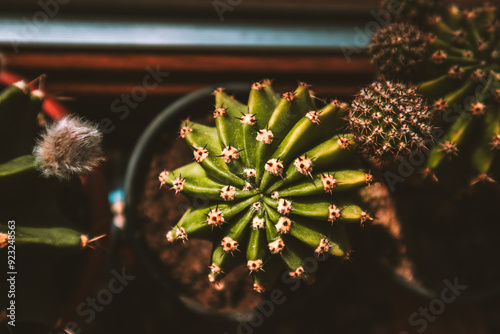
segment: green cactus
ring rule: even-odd
[[[81,251],[91,243],[87,234],[81,232],[81,222],[73,219],[75,206],[62,207],[66,197],[81,192],[79,179],[70,180],[72,176],[88,172],[102,161],[101,136],[94,125],[74,117],[67,117],[48,125],[42,135],[37,137],[43,127],[38,116],[42,109],[45,94],[39,89],[31,90],[26,82],[20,81],[4,89],[0,94],[0,207],[0,254],[11,255],[11,251],[15,250],[16,265],[7,271],[18,271],[19,275],[16,280],[17,322],[21,328],[28,323],[40,325],[46,330],[51,329],[60,315],[65,301],[60,297],[63,288],[54,283],[61,272],[61,268],[66,268],[67,282],[72,282],[72,272],[70,267],[79,262]],[[0,305],[7,305],[6,294],[1,297]]]
[[[406,79],[418,84],[418,92],[429,98],[434,125],[444,129],[445,133],[436,139],[437,143],[431,151],[425,171],[436,179],[449,172],[449,167],[446,173],[440,172],[444,165],[452,165],[452,169],[464,170],[473,184],[479,181],[492,181],[492,166],[500,146],[500,24],[497,7],[488,2],[471,10],[463,10],[454,5],[449,5],[442,15],[435,13],[429,16],[428,22],[420,28],[406,23],[398,23],[385,27],[373,38],[370,48],[372,57],[382,76],[389,79]]]
[[[185,120],[181,125],[180,134],[192,149],[195,161],[170,172],[164,171],[159,175],[160,185],[168,185],[177,193],[181,192],[190,197],[207,200],[209,204],[201,206],[191,206],[181,219],[166,235],[170,242],[177,240],[185,242],[190,238],[213,240],[213,250],[209,276],[210,281],[217,284],[223,276],[239,265],[246,265],[253,278],[255,291],[261,292],[272,282],[283,265],[293,277],[312,279],[313,273],[304,272],[303,261],[307,256],[330,254],[341,257],[346,256],[349,246],[343,223],[363,223],[372,218],[356,204],[356,189],[364,186],[372,181],[371,175],[353,168],[352,147],[354,143],[350,134],[341,131],[347,108],[346,104],[335,101],[316,109],[315,101],[306,84],[302,84],[293,92],[286,92],[280,99],[274,91],[269,80],[252,84],[247,106],[230,97],[220,88],[214,92],[216,103],[214,112],[215,128]]]

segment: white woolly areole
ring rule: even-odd
[[[283,216],[281,217],[280,217],[276,225],[275,226],[278,232],[281,233],[285,234],[289,232],[291,227],[292,221],[288,218]]]
[[[277,210],[280,214],[285,215],[289,214],[291,210],[291,205],[293,204],[291,203],[292,202],[282,198],[278,200]]]
[[[256,123],[256,119],[254,115],[249,113],[248,114],[244,114],[240,119],[240,122],[243,124],[254,125]]]
[[[33,152],[35,156],[37,167],[45,178],[54,176],[60,179],[68,180],[74,175],[80,175],[89,173],[104,160],[101,146],[102,136],[97,126],[92,123],[73,116],[67,116],[47,127],[46,131],[37,142]]]
[[[271,159],[267,161],[265,165],[265,170],[269,173],[273,175],[281,175],[283,168],[283,163],[279,160],[275,159]]]
[[[315,250],[316,253],[319,254],[323,254],[328,252],[331,246],[329,242],[326,238],[324,238],[320,240],[320,244],[318,246]]]
[[[228,236],[227,236],[222,239],[221,244],[222,248],[224,252],[232,252],[238,249],[238,242]]]
[[[294,166],[301,174],[306,175],[310,175],[313,166],[312,162],[313,161],[305,156],[302,156],[297,158],[294,162]]]
[[[230,186],[226,186],[222,188],[220,194],[221,198],[222,198],[226,201],[230,201],[234,200],[236,194],[236,190],[234,187]]]
[[[244,171],[246,174],[248,178],[255,177],[256,175],[256,170],[254,169],[244,169]]]
[[[169,171],[165,170],[160,173],[158,179],[159,177],[160,184],[160,188],[164,185],[165,185],[166,182],[165,181],[169,174]]]
[[[256,216],[255,216],[252,221],[252,228],[255,229],[260,229],[264,228],[264,222],[265,222],[264,218],[260,218]]]
[[[239,150],[236,148],[230,146],[226,146],[223,150],[221,154],[222,159],[227,163],[230,163],[231,161],[239,158]]]
[[[329,214],[328,221],[333,222],[337,220],[341,215],[341,210],[334,204],[330,204],[328,210],[329,208]]]
[[[206,221],[208,225],[215,226],[221,226],[224,222],[224,217],[222,212],[219,208],[215,208],[210,210],[207,215],[207,219]]]
[[[250,271],[251,272],[256,271],[263,270],[263,261],[259,259],[257,260],[248,260],[247,263],[247,267]]]
[[[260,142],[264,142],[265,144],[269,144],[273,141],[274,137],[272,132],[271,131],[266,129],[262,129],[257,132],[256,140]]]
[[[269,249],[272,254],[282,253],[281,252],[285,246],[283,240],[280,238],[268,244]]]
[[[193,151],[193,153],[195,161],[199,162],[203,162],[209,155],[209,151],[204,147],[198,147],[194,146]]]

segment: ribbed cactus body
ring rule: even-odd
[[[342,257],[350,250],[343,223],[362,223],[371,218],[356,203],[355,189],[362,187],[371,181],[371,176],[354,168],[351,148],[354,144],[351,134],[342,133],[343,119],[346,115],[347,105],[335,101],[317,108],[307,85],[302,84],[293,92],[286,93],[280,98],[273,90],[269,81],[252,84],[247,106],[228,96],[221,88],[214,92],[216,104],[213,114],[216,126],[210,127],[187,120],[181,123],[180,135],[193,150],[193,162],[176,170],[162,172],[159,177],[161,185],[167,184],[176,193],[181,192],[194,199],[203,197],[209,204],[196,206],[196,201],[166,236],[172,242],[179,240],[186,242],[191,238],[212,239],[214,246],[210,266],[209,281],[216,283],[237,266],[245,265],[254,279],[254,290],[263,292],[266,285],[272,282],[283,265],[293,277],[311,279],[313,273],[304,272],[303,261],[306,257],[326,253]]]
[[[450,4],[445,11],[432,13],[424,24],[419,27],[403,23],[395,23],[383,29],[374,38],[370,49],[375,64],[385,78],[403,78],[418,85],[418,92],[429,98],[434,124],[444,130],[444,135],[435,138],[438,142],[430,153],[426,168],[427,173],[438,176],[443,163],[451,159],[454,167],[472,170],[472,182],[493,180],[489,173],[500,146],[500,22],[498,8],[488,2],[481,6],[470,10],[462,10]],[[412,75],[403,76],[408,73]]]

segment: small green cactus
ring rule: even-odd
[[[424,149],[431,140],[432,131],[431,118],[426,102],[422,95],[416,93],[417,88],[405,84],[388,81],[380,81],[363,88],[353,101],[348,115],[349,127],[360,150],[369,157],[387,161],[395,161],[395,157],[404,157],[409,155],[412,151]]]
[[[60,296],[67,291],[55,284],[62,268],[66,270],[64,274],[68,283],[72,282],[73,271],[67,268],[66,260],[72,265],[80,262],[79,253],[92,242],[86,233],[82,233],[80,223],[74,216],[74,212],[67,213],[79,205],[64,208],[62,204],[67,196],[81,191],[78,181],[71,177],[89,172],[102,161],[101,136],[96,126],[78,118],[68,116],[51,124],[42,125],[38,116],[42,109],[45,94],[38,89],[32,90],[23,80],[4,89],[0,94],[0,215],[0,255],[15,252],[16,263],[7,270],[20,273],[16,280],[16,311],[17,328],[25,326],[41,326],[45,331],[51,329],[60,316],[65,300]],[[0,305],[8,305],[5,294],[0,299]],[[45,125],[45,130],[41,136],[37,136]],[[26,332],[39,332],[33,329]]]
[[[470,10],[463,10],[454,5],[449,5],[442,15],[436,12],[428,17],[428,22],[420,27],[410,25],[406,23],[396,23],[382,29],[373,39],[370,49],[372,57],[382,76],[391,79],[406,79],[418,84],[418,92],[429,98],[434,125],[444,129],[445,134],[436,139],[439,143],[431,150],[425,171],[437,180],[436,174],[447,160],[452,160],[454,168],[470,170],[470,182],[492,181],[491,168],[500,146],[500,24],[497,7],[488,2],[481,6]],[[459,166],[454,162],[459,160]]]
[[[356,189],[364,186],[372,181],[371,175],[356,169],[350,148],[354,145],[352,135],[341,131],[348,106],[335,100],[318,109],[307,85],[302,83],[294,92],[287,92],[280,98],[273,90],[269,80],[252,84],[247,106],[228,96],[222,88],[214,91],[216,103],[214,112],[215,128],[185,120],[181,125],[180,134],[193,150],[194,162],[170,172],[164,171],[159,176],[160,183],[195,199],[203,199],[210,203],[202,206],[192,205],[177,224],[165,235],[170,242],[177,240],[185,242],[190,238],[199,238],[213,241],[213,250],[209,276],[210,281],[217,284],[223,276],[239,265],[246,265],[253,278],[255,291],[262,292],[284,265],[293,277],[311,279],[313,274],[304,272],[303,261],[307,256],[330,254],[341,257],[346,256],[349,246],[343,223],[363,223],[372,218],[356,204]]]

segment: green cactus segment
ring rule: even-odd
[[[161,183],[170,186],[172,190],[183,193],[189,196],[196,196],[203,193],[204,198],[211,200],[219,200],[232,201],[247,198],[256,195],[257,191],[253,189],[243,191],[237,188],[213,181],[199,163],[194,162],[171,172],[163,172],[160,176]]]
[[[270,85],[265,83],[254,83],[250,92],[248,103],[248,115],[242,115],[240,119],[243,129],[243,135],[246,163],[248,167],[255,168],[256,165],[255,142],[258,129],[264,129],[277,105],[279,98]]]
[[[321,139],[325,139],[325,134],[329,134],[338,129],[342,122],[340,122],[345,115],[347,107],[346,105],[339,105],[335,102],[327,105],[318,111],[309,111],[290,131],[274,153],[272,154],[271,159],[276,159],[282,161],[284,165],[287,165],[301,153],[302,153]],[[260,186],[261,191],[265,191],[269,183],[278,176],[267,173],[263,176]]]
[[[74,248],[79,249],[85,247],[87,237],[80,232],[69,228],[59,227],[42,228],[34,227],[16,226],[15,245],[18,246],[49,246],[63,248]],[[0,225],[0,232],[5,233],[8,231],[7,226]]]
[[[327,222],[335,222],[339,221],[344,222],[349,222],[362,223],[364,218],[363,210],[358,206],[352,203],[345,201],[329,201],[316,199],[301,200],[291,200],[291,214],[298,215]],[[278,211],[279,201],[266,197],[264,199],[266,204]]]
[[[181,130],[186,127],[190,129],[184,136],[185,140],[191,147],[196,160],[207,170],[209,170],[213,177],[225,183],[232,183],[240,187],[244,187],[246,182],[231,172],[228,166],[221,157],[222,153],[222,150],[218,141],[217,130],[214,128],[195,123],[184,122]],[[196,153],[201,149],[207,150],[202,153]]]
[[[250,205],[259,200],[259,196],[255,196],[236,203],[232,205],[222,203],[211,206],[207,206],[195,209],[191,206],[181,219],[169,233],[167,236],[170,242],[179,239],[186,240],[190,237],[202,239],[212,239],[214,229],[222,228],[223,225],[231,220],[235,216],[250,206]]]
[[[210,272],[209,276],[211,281],[219,281],[224,275],[243,263],[244,259],[242,248],[245,247],[246,236],[249,232],[248,225],[255,213],[253,209],[247,209],[243,215],[227,229],[227,234],[219,240],[218,244],[215,245],[212,255],[212,263],[210,267]]]
[[[456,87],[460,82],[446,74],[438,78],[419,84],[418,91],[428,97],[433,98],[437,98],[449,92],[449,87]],[[465,85],[466,89],[465,92],[467,92],[471,85]],[[466,82],[469,84],[470,82]]]
[[[497,107],[496,113],[492,111],[486,114],[484,121],[484,126],[486,130],[483,135],[482,145],[477,148],[472,157],[472,163],[477,173],[479,178],[487,177],[487,173],[491,166],[498,150],[500,150],[500,107]]]
[[[290,129],[304,116],[311,110],[315,110],[315,106],[309,91],[305,85],[301,85],[296,89],[294,93],[289,92],[284,94],[271,116],[265,129],[272,136],[268,139],[258,140],[256,147],[256,182],[260,183],[264,170],[264,166]],[[264,129],[260,129],[262,132]]]
[[[316,112],[314,111],[307,114],[292,128],[278,148],[273,154],[271,158],[281,159],[285,165],[291,162],[289,161],[305,150],[319,139],[332,132],[341,125],[339,121],[345,116],[346,106],[341,107],[336,104],[328,104],[323,108]]]
[[[345,256],[350,249],[350,246],[345,229],[342,225],[336,225],[332,228],[328,229],[314,222],[299,221],[301,223],[297,223],[294,230],[290,232],[291,235],[313,249],[318,255],[329,253],[335,256],[341,257]]]
[[[248,245],[246,256],[249,261],[263,260],[266,254],[266,249],[260,246],[266,243],[266,238],[265,229],[260,229],[252,228],[249,240]]]
[[[266,83],[256,83],[252,85],[248,101],[248,112],[255,115],[256,121],[256,125],[259,129],[264,128],[268,123],[269,119],[274,111],[280,100],[278,96],[274,91],[270,84]],[[252,138],[255,140],[255,137]]]
[[[307,257],[308,252],[302,250],[302,244],[293,238],[285,235],[283,236],[284,242],[286,246],[282,253],[282,258],[288,270],[291,277],[298,278],[303,278],[307,276],[303,267],[303,259]]]
[[[367,184],[367,174],[361,171],[349,170],[341,170],[339,171],[333,171],[315,174],[312,175],[312,179],[308,179],[294,184],[279,192],[280,197],[308,196],[317,195],[323,195],[326,193],[334,193],[361,188]]]
[[[427,163],[428,168],[432,170],[436,169],[445,157],[451,158],[459,156],[459,146],[465,141],[474,121],[473,114],[474,116],[475,111],[469,108],[469,110],[463,110],[456,121],[451,126],[445,136],[443,141],[432,150],[429,156],[428,165]],[[477,95],[476,98],[476,102],[483,106],[482,102],[484,102],[486,96],[491,88],[493,76],[490,76],[488,81]],[[470,85],[468,81],[461,90],[452,94],[457,95],[463,95],[466,87]],[[494,121],[495,115],[489,115],[492,113],[487,113],[487,117]],[[453,100],[457,99],[454,95]],[[480,158],[481,154],[477,157]]]
[[[334,166],[342,166],[345,161],[350,161],[350,159],[353,154],[353,150],[349,150],[354,146],[353,136],[350,134],[343,134],[339,135],[336,135],[331,139],[324,142],[312,149],[302,155],[311,159],[312,165],[312,171],[325,171],[325,169]],[[265,193],[269,194],[293,182],[311,176],[302,174],[293,163],[286,170],[282,179],[271,185]]]
[[[35,170],[36,167],[35,158],[33,155],[24,155],[19,157],[18,157],[7,162],[0,164],[0,180],[6,178],[10,177],[17,174],[29,172]]]
[[[240,119],[247,111],[247,107],[225,93],[224,91],[218,90],[215,91],[216,103],[216,108],[213,115],[214,116],[219,138],[223,149],[227,147],[232,147],[237,148],[240,157],[231,162],[237,171],[242,172],[243,166],[243,161],[247,161],[246,154],[246,150],[244,150],[244,141],[241,129],[240,128]]]
[[[463,141],[467,132],[470,127],[472,120],[467,113],[463,112],[459,117],[453,124],[447,133],[445,137],[445,141],[435,146],[433,150],[431,151],[427,165],[432,171],[439,166],[439,165],[445,157],[449,157],[458,156],[458,147]]]
[[[228,95],[223,91],[217,92],[215,93],[216,101],[216,108],[223,108],[226,114],[219,117],[214,115],[220,141],[224,146],[233,145],[241,146],[243,143],[239,123],[240,123],[239,119],[243,114],[247,113],[247,107]]]
[[[302,261],[315,254],[331,254],[343,257],[350,248],[341,224],[354,222],[362,224],[372,218],[356,204],[357,190],[373,181],[371,175],[357,169],[353,155],[355,143],[351,134],[340,132],[345,129],[346,104],[335,101],[317,108],[307,85],[302,83],[293,93],[285,93],[280,100],[268,81],[253,83],[249,96],[248,107],[232,99],[221,89],[216,90],[215,128],[184,121],[180,133],[192,148],[195,161],[170,172],[161,172],[159,182],[173,190],[172,194],[183,193],[195,200],[201,198],[209,202],[202,207],[191,207],[165,237],[172,242],[178,240],[187,244],[191,238],[213,240],[213,248],[210,266],[209,281],[218,285],[221,279],[235,268],[244,264],[252,277],[255,291],[262,292],[286,269],[290,276],[312,281],[312,273],[305,273]],[[224,160],[224,150],[230,145],[242,150],[237,165],[230,159]]]
[[[346,252],[350,249],[350,245],[345,230],[342,225],[338,224],[331,226],[330,225],[305,219],[297,216],[292,217],[293,224],[288,234],[314,250],[318,254],[329,253],[336,256],[344,256]],[[268,207],[270,225],[274,226],[272,222],[278,222],[281,215],[269,206]],[[271,242],[276,240],[277,229],[270,226],[268,233],[268,241]]]
[[[453,5],[438,9],[431,6],[425,6],[431,13],[417,6],[415,16],[427,19],[423,22],[411,19],[407,12],[399,22],[407,20],[417,24],[408,29],[408,23],[394,23],[383,29],[373,38],[371,49],[373,58],[380,72],[386,77],[408,80],[418,84],[418,92],[426,96],[434,112],[433,122],[445,131],[445,135],[436,136],[437,142],[425,167],[431,175],[436,174],[435,180],[461,170],[462,179],[452,178],[455,183],[468,183],[468,178],[479,178],[484,181],[493,181],[493,177],[499,173],[500,166],[496,161],[497,150],[491,150],[491,133],[495,132],[491,123],[495,123],[497,109],[500,104],[499,92],[500,82],[500,30],[498,5],[486,2],[473,8],[463,9]],[[412,40],[412,47],[400,46],[394,53],[398,53],[413,70],[412,76],[404,77],[391,69],[391,64],[400,60],[384,56],[393,52],[389,47],[390,41],[407,38],[409,29],[414,36],[421,36]],[[416,50],[423,47],[427,51],[417,54]],[[461,117],[449,117],[460,113]],[[467,175],[471,173],[480,173],[477,175]]]

